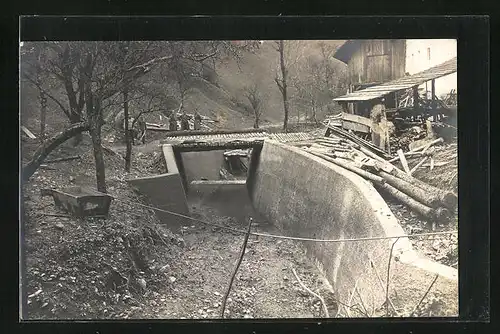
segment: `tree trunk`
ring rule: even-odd
[[[123,105],[124,109],[124,123],[125,139],[126,145],[125,166],[125,170],[128,174],[130,172],[131,164],[132,147],[132,143],[131,132],[129,128],[129,112],[128,95],[128,91],[126,88],[123,92],[123,97],[124,101]]]
[[[256,129],[260,128],[259,127],[260,116],[259,112],[254,110],[255,113],[254,126],[252,126]]]
[[[83,138],[83,137],[82,133],[78,133],[80,134],[75,135],[73,140],[72,143],[73,147],[74,147],[78,146],[81,142]],[[72,114],[72,119],[71,117],[70,122],[71,126],[72,126],[81,122],[81,118],[80,116],[76,114]]]
[[[81,123],[75,124],[61,132],[58,133],[48,140],[37,149],[31,161],[24,167],[22,171],[22,175],[23,181],[27,181],[34,173],[47,156],[56,148],[63,143],[73,137],[85,131],[89,130],[89,125],[84,122],[79,122]]]
[[[44,91],[40,90],[40,97],[39,95],[40,101],[40,108],[41,106],[40,113],[40,138],[43,142],[45,138],[46,119],[47,105],[47,97]]]
[[[449,211],[443,208],[434,209],[423,204],[417,201],[411,197],[400,191],[394,187],[386,183],[384,184],[376,183],[376,187],[380,188],[384,191],[392,196],[401,202],[407,205],[414,211],[431,221],[436,221],[443,222],[450,218]]]
[[[93,94],[91,85],[92,71],[92,55],[88,54],[86,58],[84,67],[81,69],[84,73],[84,80],[85,101],[87,118],[89,123],[89,130],[92,140],[95,162],[96,174],[97,190],[101,192],[106,193],[105,167],[103,155],[103,150],[101,144],[101,128],[104,122],[103,119],[101,107],[101,99]]]
[[[280,55],[280,64],[282,76],[281,88],[281,92],[283,97],[284,111],[285,114],[284,117],[283,129],[286,133],[288,127],[289,107],[287,93],[287,74],[284,56],[284,41],[280,39],[278,48]]]
[[[458,197],[452,192],[440,189],[424,182],[414,177],[409,175],[402,171],[396,168],[394,168],[391,173],[393,175],[413,185],[426,191],[431,194],[433,194],[438,197],[441,203],[446,207],[451,210],[453,210],[457,207],[458,203]]]
[[[399,190],[403,192],[416,199],[422,203],[430,207],[435,208],[439,207],[442,203],[436,193],[430,193],[421,188],[403,180],[383,171],[379,171],[379,175],[384,178],[386,182],[390,184]]]
[[[97,190],[104,193],[107,193],[105,177],[105,167],[103,155],[103,150],[101,144],[101,124],[98,122],[91,122],[96,124],[91,124],[90,128],[90,132],[92,140],[95,162],[96,174]]]

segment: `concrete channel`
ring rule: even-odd
[[[438,278],[433,287],[433,294],[439,301],[433,310],[433,316],[458,316],[458,270],[435,262],[416,252],[407,238],[383,238],[406,234],[383,199],[370,183],[353,173],[295,147],[270,139],[265,139],[261,147],[253,150],[247,180],[240,181],[200,180],[205,174],[211,178],[215,175],[213,169],[221,160],[221,151],[175,153],[171,144],[162,145],[168,173],[148,178],[129,180],[130,184],[135,187],[148,198],[151,204],[167,210],[189,215],[189,210],[186,198],[190,196],[202,197],[227,215],[244,221],[250,216],[265,219],[280,229],[285,236],[330,240],[366,238],[376,238],[371,240],[332,242],[302,241],[309,256],[334,289],[335,297],[343,303],[359,302],[367,309],[380,308],[386,301],[388,267],[390,263],[388,296],[392,305],[399,309],[416,305],[438,274]],[[173,220],[171,215],[159,212],[159,219],[168,223],[171,230],[178,231],[187,222],[180,218]],[[353,318],[363,314],[351,314]],[[204,165],[206,159],[211,162]]]

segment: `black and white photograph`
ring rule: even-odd
[[[19,41],[19,71],[22,246],[24,254],[20,312],[22,320],[238,319],[459,317],[458,228],[457,39],[405,39],[213,40]]]

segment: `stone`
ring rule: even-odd
[[[146,281],[142,278],[141,278],[137,280],[138,284],[140,285],[142,289],[146,289]]]

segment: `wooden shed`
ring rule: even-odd
[[[354,91],[399,78],[405,75],[406,40],[349,40],[342,45],[336,52],[334,57],[340,60],[348,65],[348,79],[350,87],[350,92]]]

